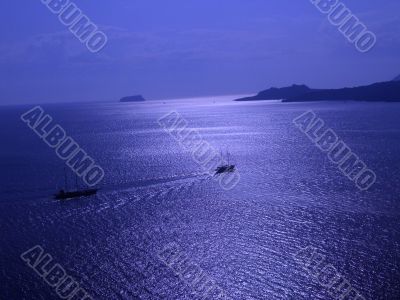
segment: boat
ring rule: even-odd
[[[85,190],[80,190],[68,192],[69,191],[60,190],[58,193],[54,195],[54,198],[58,200],[66,200],[74,198],[83,197],[87,197],[93,195],[94,195],[97,193],[98,189],[87,189]]]
[[[216,168],[215,173],[216,175],[219,174],[230,172],[234,172],[236,168],[235,169],[235,165],[221,165]]]
[[[66,173],[64,167],[65,185],[65,189],[61,189],[58,193],[54,194],[54,199],[61,200],[65,200],[82,197],[86,197],[91,196],[97,194],[98,189],[79,189],[78,184],[78,179],[77,175],[75,175],[76,183],[76,190],[74,191],[68,191],[68,183]]]
[[[233,172],[236,170],[236,166],[232,164],[230,164],[230,154],[231,153],[227,152],[227,161],[226,165],[225,163],[219,166],[215,169],[215,175],[226,173]],[[222,154],[221,155],[222,157]]]

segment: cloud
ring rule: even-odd
[[[247,30],[213,30],[207,29],[173,30],[139,32],[131,31],[121,28],[109,26],[100,27],[108,37],[108,43],[102,52],[95,54],[91,53],[68,31],[36,35],[24,41],[9,45],[3,45],[0,49],[0,63],[14,64],[49,63],[61,66],[67,64],[120,64],[124,63],[131,64],[144,63],[152,61],[173,61],[212,60],[233,61],[239,59],[249,59],[271,57],[280,53],[296,51],[289,42],[282,42],[282,37],[271,32],[261,30],[257,31]]]
[[[90,53],[83,44],[68,31],[59,31],[61,32],[49,33],[44,33],[36,35],[24,40],[11,44],[3,44],[0,48],[0,64],[16,65],[27,64],[41,64],[64,65],[69,63],[72,61],[81,62],[77,59],[80,57],[85,57],[85,53]],[[93,63],[97,58],[100,62],[103,58],[99,56],[92,55],[87,61]]]

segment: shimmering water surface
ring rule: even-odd
[[[63,165],[54,152],[18,118],[30,106],[4,107],[0,109],[0,164],[1,168],[0,213],[1,226],[0,267],[0,299],[57,299],[54,290],[20,259],[20,254],[36,245],[41,245],[95,299],[195,299],[196,292],[161,261],[156,254],[172,241],[233,299],[332,299],[326,291],[296,263],[292,256],[301,248],[311,245],[326,254],[327,260],[367,299],[400,299],[400,170],[400,105],[371,103],[314,103],[285,104],[273,102],[234,103],[229,96],[164,102],[50,105],[42,106],[106,171],[99,196],[64,202],[54,201],[51,196],[63,183]],[[171,110],[176,110],[216,149],[229,150],[242,178],[235,189],[226,192],[196,164],[189,153],[158,126],[157,119]],[[377,174],[377,182],[370,190],[361,192],[292,123],[293,118],[309,109],[314,110]]]

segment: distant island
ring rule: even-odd
[[[289,87],[279,88],[270,88],[259,93],[255,96],[237,99],[234,101],[248,101],[271,100],[281,100],[285,102],[322,101],[341,101],[345,100],[364,101],[375,101],[396,102],[400,102],[400,76],[391,81],[382,82],[364,86],[336,89],[312,89],[305,85],[293,85]]]
[[[142,95],[133,95],[135,96],[130,96],[124,97],[120,99],[120,102],[141,102],[146,101]]]

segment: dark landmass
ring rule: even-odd
[[[312,91],[314,91],[305,85],[292,85],[291,87],[277,88],[274,87],[267,90],[262,91],[255,96],[251,97],[247,97],[234,100],[236,101],[243,101],[266,100],[278,100],[285,99],[308,93]]]
[[[120,99],[120,102],[141,102],[146,101],[142,95],[137,95],[133,96],[130,96],[124,97]]]
[[[372,84],[367,86],[363,86],[351,88],[333,89],[319,90],[310,92],[303,95],[299,95],[285,99],[283,102],[290,102],[313,101],[341,101],[345,100],[364,101],[375,101],[396,102],[400,102],[400,81],[392,81],[388,82],[384,82]]]
[[[394,81],[400,81],[400,75],[398,76],[397,77],[392,80]]]
[[[400,81],[390,81],[386,82],[376,83],[366,86],[362,86],[349,88],[335,89],[311,89],[304,85],[292,85],[294,86],[278,89],[274,88],[264,91],[253,97],[244,98],[235,100],[236,101],[274,100],[281,99],[285,102],[325,101],[345,101],[349,100],[358,101],[375,101],[396,102],[400,102]]]

